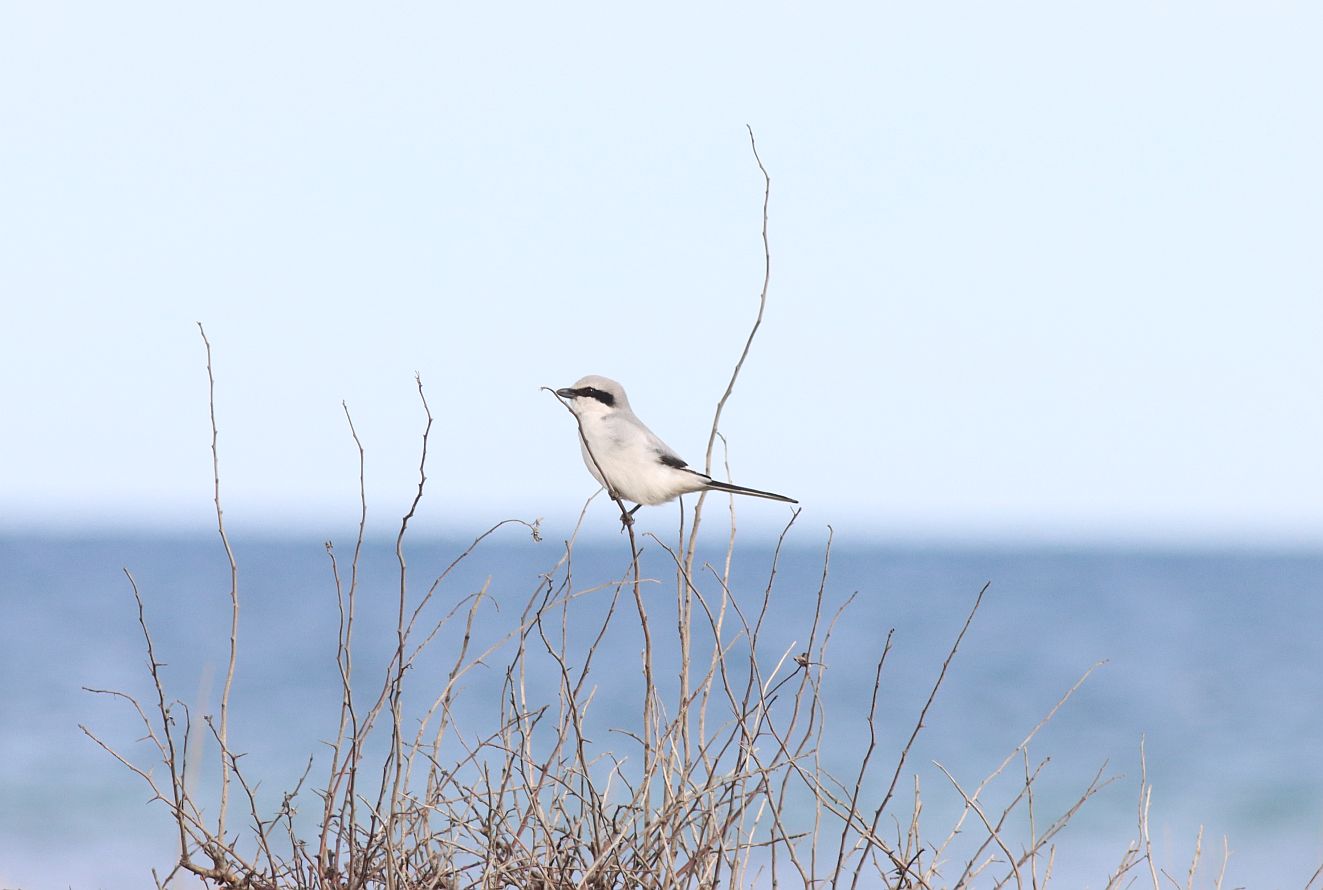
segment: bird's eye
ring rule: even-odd
[[[600,402],[607,407],[614,407],[615,397],[609,393],[594,387],[585,387],[579,391],[582,396],[593,399]]]

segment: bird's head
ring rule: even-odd
[[[579,416],[600,416],[623,407],[628,409],[628,401],[623,387],[617,382],[608,378],[596,375],[590,375],[582,378],[572,386],[556,390],[556,394],[567,401],[572,410]]]

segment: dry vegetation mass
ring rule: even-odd
[[[1084,803],[1108,781],[1100,770],[1062,813],[1040,814],[1033,793],[1044,762],[1031,762],[1028,745],[1053,711],[981,783],[967,788],[947,774],[963,802],[953,823],[931,833],[924,824],[920,789],[906,764],[984,594],[972,590],[970,610],[908,731],[904,746],[886,750],[878,734],[879,690],[891,648],[891,634],[880,633],[877,652],[833,655],[831,634],[849,603],[828,607],[830,537],[822,554],[821,583],[795,620],[807,637],[792,650],[768,650],[764,630],[789,521],[761,583],[734,585],[730,569],[736,534],[733,507],[724,561],[697,557],[704,498],[685,511],[674,543],[625,527],[618,577],[582,577],[575,572],[575,530],[518,609],[496,633],[475,634],[475,622],[493,595],[486,589],[456,597],[446,584],[456,566],[479,557],[488,530],[436,577],[417,583],[406,558],[410,523],[425,492],[430,417],[421,380],[417,387],[425,419],[417,495],[398,526],[396,646],[387,664],[355,665],[355,627],[368,503],[361,482],[365,455],[346,407],[349,432],[359,449],[361,508],[358,537],[347,560],[326,545],[338,616],[335,662],[341,691],[334,737],[317,768],[265,812],[230,729],[231,692],[239,653],[239,575],[223,519],[210,344],[203,332],[211,399],[217,530],[230,564],[231,621],[226,679],[217,712],[199,718],[168,691],[139,590],[131,578],[153,683],[147,697],[114,692],[136,710],[157,763],[140,764],[94,734],[96,741],[147,784],[177,829],[178,857],[155,874],[159,886],[203,883],[216,887],[422,890],[773,887],[1044,887],[1051,883],[1059,833]],[[822,754],[831,737],[822,701],[833,658],[871,673],[873,695],[849,716],[869,730],[846,775],[831,775]],[[1136,838],[1096,886],[1164,883],[1147,840],[1148,786],[1141,779]],[[457,699],[477,667],[503,678],[487,725],[460,725]],[[721,416],[762,319],[769,283],[765,273],[755,322],[715,413],[705,469],[711,471]],[[638,663],[607,663],[603,641],[611,633],[636,636]],[[762,225],[765,261],[770,184],[753,145],[764,186]],[[1200,853],[1166,881],[1191,887]],[[664,659],[654,653],[656,635],[667,635]],[[429,657],[445,670],[414,670]],[[1011,790],[989,803],[994,782]],[[214,758],[214,771],[194,768],[203,757]],[[512,520],[537,537],[539,524]],[[641,550],[655,577],[641,573]]]

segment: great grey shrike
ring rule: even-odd
[[[556,395],[564,399],[579,421],[581,432],[580,442],[583,459],[590,473],[612,496],[637,504],[626,516],[631,516],[640,506],[663,504],[683,494],[704,491],[716,491],[760,497],[795,504],[796,500],[782,495],[721,482],[691,468],[634,414],[623,388],[618,382],[602,376],[588,375],[569,387],[556,390]]]

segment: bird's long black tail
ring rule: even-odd
[[[749,495],[794,504],[799,504],[797,500],[783,495],[736,485],[715,480],[711,480],[708,485],[708,489],[730,493]]]

